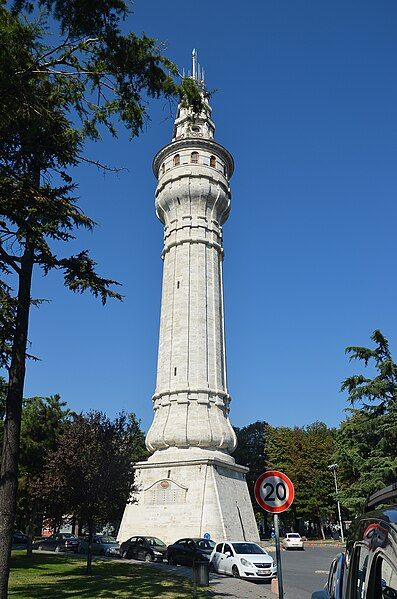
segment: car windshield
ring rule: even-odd
[[[208,550],[212,550],[215,546],[215,542],[211,540],[203,539],[198,539],[200,540],[196,540],[196,545],[201,549]]]
[[[110,544],[117,544],[117,540],[113,537],[109,536],[103,536],[98,538],[101,543]]]
[[[253,543],[232,543],[233,547],[237,555],[238,554],[266,554],[266,553],[262,548],[257,545]]]
[[[146,539],[147,543],[151,546],[159,546],[164,547],[166,546],[164,542],[157,538],[153,537],[147,537]]]
[[[297,533],[288,533],[287,536],[289,538],[299,538],[297,539],[301,538],[299,534]]]

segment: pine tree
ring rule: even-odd
[[[397,477],[397,365],[393,360],[388,341],[379,330],[375,330],[371,338],[375,344],[374,349],[357,346],[347,347],[346,352],[352,360],[363,361],[365,367],[372,365],[377,373],[372,379],[361,374],[348,377],[342,384],[341,390],[348,392],[348,399],[354,407],[348,409],[349,417],[343,422],[337,435],[336,458],[340,468],[341,488],[340,498],[342,503],[355,515],[362,511],[369,494],[395,481]]]
[[[65,287],[80,293],[88,290],[105,303],[110,298],[122,298],[115,289],[116,281],[97,275],[95,262],[86,250],[65,257],[59,246],[72,240],[79,229],[92,229],[95,222],[79,208],[72,168],[83,162],[100,163],[85,154],[85,141],[100,140],[101,127],[115,136],[117,132],[115,124],[119,120],[133,136],[138,135],[147,116],[146,97],[186,97],[198,109],[202,96],[189,79],[176,84],[173,78],[178,73],[174,64],[162,56],[154,39],[121,31],[121,22],[129,10],[124,0],[103,0],[89,3],[78,0],[15,0],[11,11],[0,3],[0,270],[2,274],[0,302],[7,307],[8,315],[0,330],[0,351],[6,358],[9,370],[0,483],[0,599],[7,598],[9,563],[15,514],[21,419],[33,272],[40,268],[45,275],[54,270],[62,272]],[[53,30],[54,36],[46,35],[50,24]]]

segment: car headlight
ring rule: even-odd
[[[248,561],[243,558],[240,559],[240,560],[243,566],[249,567],[253,567],[252,563]]]
[[[157,551],[153,551],[154,555],[158,556],[162,556],[163,554],[161,552]]]

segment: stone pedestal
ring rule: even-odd
[[[178,456],[176,460],[162,461],[153,461],[154,455],[146,462],[136,464],[136,492],[132,498],[132,502],[126,506],[118,537],[120,542],[137,535],[156,536],[168,544],[184,537],[201,537],[206,533],[211,534],[211,539],[218,541],[234,539],[255,541],[259,540],[258,532],[245,479],[247,468],[235,464],[231,457],[226,454],[212,457],[207,455],[197,456],[197,452],[186,451],[186,458]]]

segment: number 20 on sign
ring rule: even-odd
[[[284,473],[277,471],[266,471],[256,481],[254,489],[255,497],[258,504],[266,511],[273,513],[279,513],[288,509],[292,503],[294,498],[294,487],[292,482]]]

